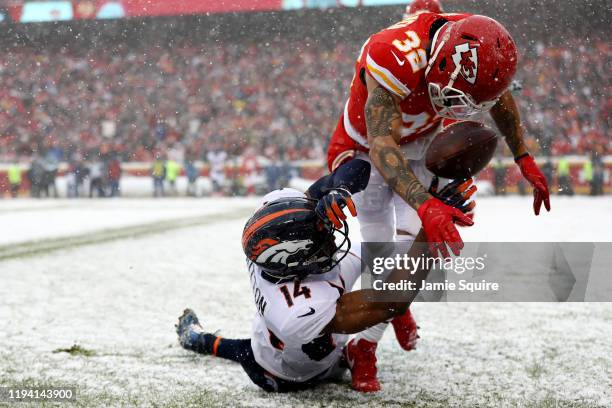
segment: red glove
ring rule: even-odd
[[[543,202],[547,211],[550,211],[550,203],[549,192],[546,179],[539,169],[532,156],[527,153],[516,158],[515,161],[519,167],[524,178],[529,181],[533,187],[534,199],[533,205],[535,214],[539,215],[542,203]]]
[[[470,226],[474,224],[473,220],[458,209],[447,205],[435,198],[431,198],[426,201],[418,208],[417,212],[422,222],[423,228],[428,241],[432,256],[437,256],[438,250],[445,258],[449,257],[449,253],[446,247],[447,244],[455,255],[459,255],[460,251],[464,245],[462,240],[454,224],[455,223],[462,226]]]

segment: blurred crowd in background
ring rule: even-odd
[[[223,44],[200,49],[192,47],[156,48],[141,52],[124,47],[71,51],[64,48],[61,53],[21,51],[0,56],[0,80],[4,85],[0,92],[0,158],[11,161],[16,155],[33,156],[40,152],[49,153],[59,161],[69,161],[97,155],[117,154],[122,161],[151,161],[171,148],[204,161],[209,150],[223,149],[230,155],[240,155],[250,146],[266,158],[283,153],[290,159],[323,159],[325,146],[338,120],[352,76],[355,57],[354,48],[343,44],[330,47],[321,44],[305,46],[294,43],[274,44]],[[610,43],[599,43],[588,46],[546,47],[538,42],[535,54],[523,57],[518,77],[524,88],[517,95],[532,152],[556,155],[589,153],[595,149],[608,154],[610,135],[610,112],[612,108],[610,59],[612,51]]]
[[[254,38],[247,33],[217,38],[197,30],[198,35],[190,35],[189,22],[183,22],[182,29],[147,30],[147,41],[140,41],[138,32],[119,37],[112,34],[113,26],[100,29],[110,31],[90,41],[65,41],[67,33],[43,46],[33,40],[11,45],[0,58],[0,163],[28,162],[30,183],[43,186],[61,162],[67,163],[71,180],[71,194],[78,196],[82,179],[104,174],[105,188],[100,190],[95,182],[88,195],[117,195],[114,179],[121,177],[121,162],[177,162],[186,175],[190,163],[211,163],[211,157],[223,157],[223,162],[250,157],[264,157],[282,168],[290,161],[307,159],[324,161],[326,145],[342,111],[361,41],[386,24],[359,30],[343,34],[344,41],[331,41],[328,29],[305,36],[274,33],[262,38]],[[587,38],[565,26],[564,35],[557,38],[516,38],[523,53],[517,78],[523,88],[515,92],[527,131],[527,142],[532,153],[547,156],[582,155],[602,157],[610,153],[610,111],[612,107],[610,62],[612,49],[603,32]],[[50,194],[46,188],[33,188],[33,195]]]
[[[571,154],[587,155],[596,152],[602,155],[610,154],[612,98],[612,72],[610,68],[612,60],[612,45],[608,42],[596,42],[585,44],[578,40],[574,39],[563,44],[547,47],[540,43],[522,59],[521,70],[518,75],[524,86],[522,92],[517,96],[523,115],[523,121],[532,140],[530,148],[537,153],[556,156]]]

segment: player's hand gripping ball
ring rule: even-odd
[[[337,228],[342,228],[343,222],[347,217],[344,213],[344,208],[347,208],[352,216],[356,216],[357,212],[350,193],[347,189],[341,188],[337,188],[331,190],[319,200],[315,210],[319,217],[325,222],[330,222]]]

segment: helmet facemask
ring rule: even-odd
[[[323,274],[328,272],[338,265],[346,256],[351,246],[351,242],[349,238],[349,228],[347,223],[343,220],[343,227],[339,229],[335,227],[330,223],[325,223],[321,220],[317,220],[317,228],[322,234],[318,240],[321,244],[318,249],[314,250],[309,256],[304,258],[298,262],[289,263],[282,271],[274,271],[263,268],[263,272],[268,280],[274,283],[279,283],[297,279],[301,280],[310,275]],[[336,245],[336,233],[340,234],[342,238],[340,245]]]
[[[436,83],[428,83],[428,91],[431,103],[438,116],[450,119],[463,120],[467,119],[473,116],[490,110],[497,102],[497,100],[483,102],[478,104],[466,93],[452,86],[454,81],[451,77],[449,84],[442,88]]]
[[[330,271],[342,261],[350,249],[351,243],[348,236],[349,228],[347,223],[343,220],[343,227],[339,229],[330,224],[322,226],[326,232],[322,242],[321,246],[308,257],[295,265],[291,265],[288,269],[292,269],[296,271],[296,275],[300,280],[309,275],[319,274],[323,274]],[[342,238],[340,245],[336,245],[336,233],[340,234]],[[318,221],[323,225],[323,221]]]
[[[347,222],[343,220],[343,227],[339,229],[332,225],[332,237],[330,240],[328,245],[324,245],[322,249],[325,251],[331,260],[330,265],[323,269],[320,273],[324,273],[332,269],[340,263],[347,255],[351,247],[351,242],[348,235],[349,229]],[[337,232],[342,238],[340,245],[337,245],[335,241],[337,237],[336,234]]]

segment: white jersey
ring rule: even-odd
[[[279,378],[297,382],[304,382],[316,376],[324,377],[332,372],[339,361],[344,347],[348,340],[348,335],[340,334],[320,334],[335,316],[337,300],[345,293],[350,291],[360,274],[361,261],[360,245],[356,245],[337,266],[325,274],[311,275],[301,281],[276,284],[268,281],[261,276],[261,269],[247,259],[254,299],[257,310],[254,321],[251,343],[255,359],[263,368]]]

